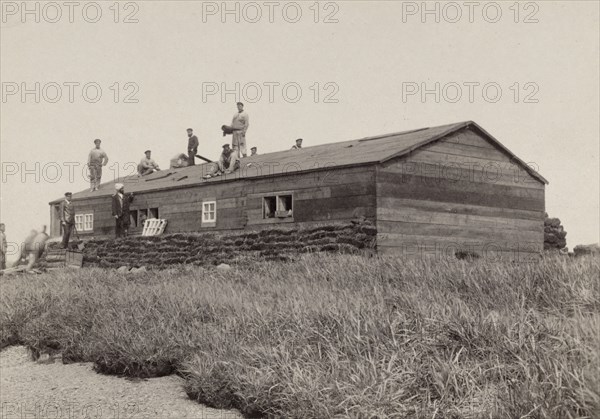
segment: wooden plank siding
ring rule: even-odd
[[[466,129],[421,148],[408,155],[378,166],[376,176],[377,209],[376,214],[378,234],[377,245],[380,253],[432,255],[447,255],[459,250],[470,251],[482,255],[490,253],[514,258],[518,254],[533,255],[543,249],[543,230],[545,203],[543,183],[515,164],[505,152],[472,130]],[[485,172],[485,168],[501,168],[501,172],[493,176]]]
[[[344,168],[330,168],[320,172],[292,173],[271,178],[251,179],[241,179],[217,183],[204,183],[194,186],[156,191],[135,193],[135,198],[131,205],[131,210],[159,208],[159,217],[169,220],[165,233],[186,232],[215,231],[274,228],[292,224],[311,225],[318,225],[325,222],[341,222],[363,216],[375,219],[376,209],[375,184],[375,165]],[[115,228],[115,223],[111,213],[111,197],[106,197],[76,200],[77,212],[94,208],[94,237],[113,236]],[[262,211],[263,197],[279,192],[290,192],[293,196],[293,218],[285,219],[263,219]],[[216,225],[212,227],[202,226],[201,219],[202,200],[217,200]],[[141,234],[142,227],[131,227],[130,234]]]

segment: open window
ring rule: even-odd
[[[292,194],[280,194],[282,195],[267,196],[263,197],[263,219],[274,218],[284,218],[293,217],[293,198]]]
[[[160,218],[159,207],[154,208],[134,209],[130,210],[130,224],[131,228],[143,228],[144,224],[147,219],[152,219],[152,218],[156,219]]]
[[[274,218],[275,216],[276,209],[277,199],[274,195],[269,197],[264,197],[263,200],[263,218]]]
[[[150,218],[148,216],[148,210],[146,209],[142,209],[138,210],[138,217],[137,215],[138,221],[137,227],[143,227],[146,220],[146,219]]]
[[[132,228],[136,228],[138,225],[138,212],[137,210],[134,210],[130,211],[130,225]]]

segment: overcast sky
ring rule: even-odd
[[[28,3],[29,13],[23,14],[22,2],[2,2],[1,55],[1,149],[2,171],[1,215],[10,241],[21,241],[30,229],[49,223],[48,203],[68,190],[78,191],[89,187],[81,172],[94,138],[100,138],[110,160],[102,180],[132,172],[126,163],[139,161],[148,147],[161,167],[168,167],[169,158],[187,149],[186,128],[193,127],[200,140],[199,154],[216,159],[223,141],[219,127],[231,121],[237,99],[244,101],[251,120],[246,140],[262,153],[290,148],[295,138],[302,137],[306,146],[469,120],[476,121],[524,161],[533,163],[550,183],[546,188],[547,213],[562,220],[570,246],[599,242],[599,5],[593,1],[443,3],[429,2],[425,11],[421,2],[282,2],[228,3],[225,11],[222,2],[166,1],[120,2],[117,9],[112,2]],[[69,179],[69,165],[75,169],[74,179]],[[22,96],[23,88],[34,92]]]

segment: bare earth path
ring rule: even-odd
[[[184,394],[181,377],[172,376],[136,381],[130,381],[122,378],[97,374],[92,369],[92,363],[71,364],[65,365],[59,359],[54,362],[42,363],[32,361],[25,347],[10,347],[0,351],[0,419],[67,419],[85,418],[93,419],[141,418],[214,419],[226,419],[243,418],[238,412],[212,409],[192,401]]]

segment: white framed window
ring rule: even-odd
[[[84,214],[84,226],[83,230],[86,231],[92,231],[93,229],[93,214]]]
[[[202,204],[202,224],[212,224],[216,223],[216,201],[203,201]]]
[[[82,232],[93,231],[93,213],[86,214],[75,214],[75,227],[78,232]]]
[[[84,229],[84,215],[82,214],[76,214],[75,217],[75,227],[77,231],[83,231]]]

